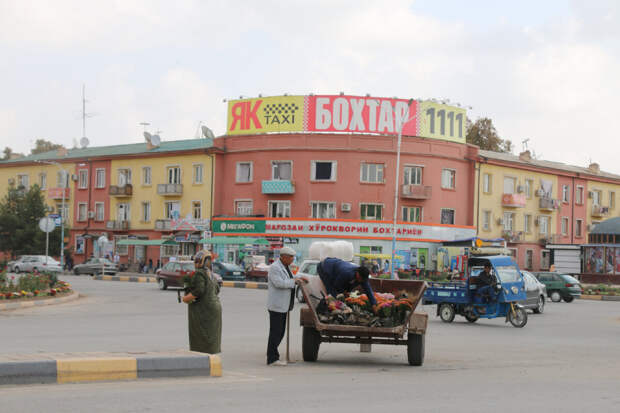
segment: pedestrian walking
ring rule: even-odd
[[[219,297],[219,286],[211,270],[211,253],[203,249],[194,256],[195,272],[189,281],[189,290],[183,298],[183,302],[188,304],[188,322],[190,350],[200,352],[214,354],[221,352],[222,309]]]
[[[150,273],[154,272],[153,271],[153,262],[152,258],[149,258],[148,271]]]
[[[280,251],[280,258],[270,266],[268,273],[268,302],[267,304],[270,324],[267,349],[267,365],[274,366],[285,366],[286,362],[280,360],[280,355],[278,351],[278,347],[284,337],[288,312],[291,311],[294,305],[294,292],[295,286],[303,282],[307,283],[308,279],[304,276],[294,276],[289,268],[293,261],[295,256],[295,252],[292,248],[284,247]]]

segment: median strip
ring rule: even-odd
[[[115,281],[135,282],[146,283],[156,283],[157,281],[156,277],[152,276],[143,277],[133,276],[121,276],[97,275],[93,277],[94,280]],[[261,289],[267,289],[267,283],[248,281],[223,281],[222,285],[223,287],[234,288]]]
[[[10,310],[27,308],[59,304],[66,302],[75,300],[79,298],[79,292],[74,292],[70,294],[62,297],[53,297],[41,299],[33,300],[21,301],[24,299],[16,299],[12,302],[0,303],[0,311],[6,310]]]

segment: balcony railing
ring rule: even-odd
[[[132,189],[133,189],[131,184],[127,184],[122,186],[112,185],[109,188],[109,195],[114,196],[121,197],[132,196]]]
[[[605,217],[610,214],[609,213],[609,207],[606,207],[598,205],[592,205],[591,216],[596,217]]]
[[[524,232],[522,231],[504,231],[502,234],[502,238],[504,238],[508,243],[512,243],[523,242],[524,240]]]
[[[64,199],[66,200],[70,198],[70,188],[55,187],[53,188],[48,188],[47,190],[48,198],[51,199],[60,200],[58,199],[63,199],[63,190],[64,192]]]
[[[426,199],[430,199],[432,195],[432,186],[415,185],[408,184],[402,185],[401,190],[401,197],[411,199],[419,199],[423,200]]]
[[[158,184],[157,187],[157,192],[159,195],[170,196],[179,196],[183,194],[183,184],[179,184],[173,183],[172,184],[168,183],[169,184]]]
[[[295,193],[295,186],[293,181],[287,180],[262,180],[262,194],[291,194]]]
[[[545,237],[541,237],[539,241],[539,243],[543,246],[547,245],[548,244],[556,244],[560,243],[561,238],[560,234],[552,234]]]
[[[124,220],[123,221],[117,220],[108,220],[106,223],[106,229],[114,231],[126,231],[130,229],[130,221]]]
[[[558,209],[560,205],[559,200],[550,198],[548,197],[541,197],[539,201],[539,207],[541,210],[552,211]]]
[[[526,206],[526,198],[525,194],[518,194],[520,193],[512,194],[507,193],[502,195],[502,206],[507,207],[521,208]]]
[[[155,220],[155,230],[162,231],[168,231],[172,230],[172,220],[170,219],[157,219],[159,220]]]

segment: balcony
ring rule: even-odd
[[[414,185],[406,184],[408,185],[402,185],[401,192],[401,197],[409,199],[414,199],[423,200],[430,199],[432,195],[432,186]]]
[[[548,244],[556,244],[560,243],[561,238],[560,234],[554,234],[544,237],[539,238],[539,242],[541,246],[545,246]]]
[[[548,197],[541,197],[539,201],[539,209],[547,211],[552,211],[558,209],[560,205],[559,200],[550,198]]]
[[[130,229],[130,222],[126,220],[121,221],[117,220],[108,220],[106,223],[106,229],[113,231],[126,231]]]
[[[601,218],[605,217],[609,215],[609,207],[606,207],[598,205],[592,205],[591,216]]]
[[[181,196],[183,193],[183,184],[169,183],[167,184],[158,184],[157,187],[157,192],[159,195],[168,196]]]
[[[526,198],[525,194],[521,194],[517,193],[509,194],[507,193],[502,195],[502,206],[505,207],[518,208],[522,208],[526,206]]]
[[[63,192],[64,194],[64,198],[65,200],[70,199],[70,188],[54,187],[56,188],[48,188],[47,190],[48,198],[51,199],[58,200],[62,200],[63,198]]]
[[[295,193],[295,186],[293,181],[287,180],[262,180],[262,194],[291,194]]]
[[[112,185],[109,188],[109,195],[119,197],[127,197],[132,196],[132,189],[133,189],[131,184],[127,184],[122,186]]]
[[[171,231],[172,229],[172,220],[170,219],[157,219],[159,220],[155,220],[155,230],[162,231]]]
[[[509,243],[514,243],[523,242],[524,240],[524,232],[522,231],[504,231],[502,234],[502,238],[503,238]]]

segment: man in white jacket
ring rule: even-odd
[[[268,272],[268,301],[267,305],[269,314],[270,326],[267,350],[267,365],[276,366],[284,366],[287,362],[279,360],[280,356],[278,351],[278,347],[284,337],[286,326],[286,318],[289,311],[292,310],[294,303],[294,293],[295,285],[309,281],[306,277],[293,275],[289,268],[295,257],[295,252],[292,248],[284,247],[280,251],[280,258],[271,265]]]

